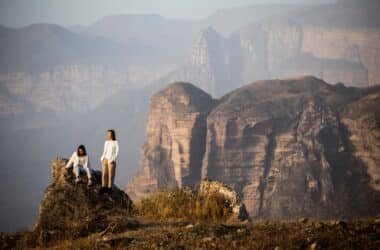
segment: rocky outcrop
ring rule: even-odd
[[[283,80],[259,81],[240,88],[222,97],[214,107],[205,105],[200,106],[205,111],[203,119],[207,116],[207,126],[202,126],[203,132],[199,132],[202,136],[194,148],[202,148],[197,157],[203,156],[201,178],[192,180],[192,184],[205,178],[219,181],[229,186],[239,194],[250,216],[257,218],[289,218],[310,216],[320,218],[366,216],[374,215],[380,211],[379,174],[378,164],[379,148],[379,87],[358,89],[348,88],[341,84],[332,86],[314,77],[302,77]],[[192,166],[185,164],[187,171],[175,171],[175,163],[178,158],[175,154],[147,154],[147,149],[156,148],[161,149],[166,143],[154,138],[162,138],[163,134],[172,139],[174,131],[181,131],[181,135],[188,135],[188,125],[167,130],[163,133],[160,125],[152,121],[169,121],[177,116],[167,112],[152,112],[160,106],[158,102],[152,103],[148,122],[146,143],[143,148],[143,157],[139,172],[128,187],[128,192],[138,197],[161,187],[175,187],[188,185],[179,176],[186,178]],[[172,85],[159,94],[160,98],[166,100],[164,93],[173,93],[168,89],[177,87]],[[193,137],[184,136],[181,143],[188,146]],[[191,148],[189,152],[185,159],[193,158]],[[167,173],[173,171],[170,175],[160,175],[155,173]],[[199,164],[193,169],[199,172]],[[183,109],[184,104],[176,103]],[[149,129],[155,123],[154,129]]]
[[[206,118],[209,111],[213,107],[214,101],[209,95],[198,88],[188,83],[179,82],[171,84],[163,90],[152,96],[150,103],[150,108],[146,128],[146,139],[142,149],[141,167],[136,175],[128,184],[127,192],[132,198],[141,197],[159,188],[168,187],[194,186],[200,178],[202,157],[204,150],[204,142],[206,135]]]
[[[101,185],[101,172],[94,170],[92,174],[93,178],[93,186],[87,187],[87,178],[83,173],[81,176],[81,182],[77,184],[74,180],[74,176],[70,169],[68,172],[65,168],[67,160],[59,158],[53,160],[51,164],[52,180],[51,184],[47,187],[43,198],[40,204],[39,215],[35,228],[33,232],[36,244],[41,244],[64,238],[75,238],[97,232],[99,233],[104,231],[111,230],[116,232],[137,225],[136,221],[129,217],[132,207],[132,203],[127,194],[115,186],[112,193],[108,195],[98,193]]]
[[[202,180],[199,184],[196,191],[199,196],[206,197],[216,195],[222,196],[230,207],[233,215],[235,219],[244,220],[249,218],[248,212],[246,210],[245,205],[241,201],[241,199],[237,193],[233,189],[222,183],[217,181]]]

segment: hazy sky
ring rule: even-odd
[[[334,0],[206,0],[108,0],[0,0],[0,25],[11,27],[19,27],[38,22],[56,23],[64,26],[82,24],[89,24],[104,16],[113,14],[128,13],[138,14],[145,13],[152,13],[159,14],[165,17],[174,18],[199,19],[208,15],[218,9],[237,7],[247,5],[267,3],[320,3]]]

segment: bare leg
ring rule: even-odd
[[[115,174],[116,162],[111,162],[109,163],[108,164],[108,174],[109,172],[108,179],[108,188],[112,188],[112,186],[114,182]]]
[[[108,171],[108,162],[105,158],[102,162],[102,187],[107,187],[108,185],[109,172]]]

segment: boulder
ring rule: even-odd
[[[249,215],[246,209],[239,196],[233,189],[226,185],[218,181],[202,180],[199,184],[197,190],[198,195],[201,196],[208,196],[217,194],[223,196],[228,204],[230,205],[235,218],[241,220],[245,220],[249,219]]]
[[[126,193],[114,186],[111,194],[98,194],[101,187],[101,172],[96,170],[92,171],[92,186],[87,186],[87,177],[83,172],[80,177],[82,181],[75,183],[75,177],[71,169],[65,170],[66,159],[56,158],[51,163],[52,180],[50,185],[46,188],[44,196],[40,204],[38,219],[33,233],[38,243],[46,243],[61,238],[76,238],[97,232],[102,233],[120,231],[137,225],[137,221],[131,219],[129,215],[132,209],[132,202]]]

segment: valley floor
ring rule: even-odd
[[[220,224],[190,223],[180,222],[164,223],[143,221],[139,226],[120,233],[112,233],[112,227],[101,233],[93,234],[87,237],[75,239],[65,239],[37,249],[277,249],[380,249],[380,218],[375,219],[348,222],[340,221],[316,221],[305,219],[294,221],[260,221],[228,224]],[[2,234],[0,248],[31,248],[23,243],[22,236]]]

